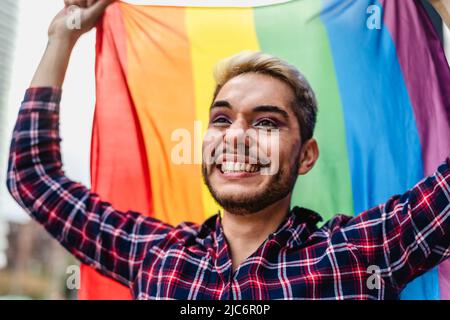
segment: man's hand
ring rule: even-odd
[[[51,23],[48,32],[49,39],[67,40],[73,43],[75,43],[80,36],[93,28],[106,9],[114,0],[65,0],[64,2],[65,6],[56,16]],[[71,26],[71,21],[76,21],[77,25]]]
[[[31,87],[61,87],[63,83],[72,50],[75,44],[80,36],[93,28],[108,6],[116,0],[65,0],[65,7],[56,16],[51,23],[48,32],[48,44],[43,57],[31,83]],[[71,28],[71,21],[74,19],[73,14],[78,15],[77,17],[79,24],[79,28]]]
[[[441,18],[448,28],[450,28],[450,0],[429,0],[429,2],[430,2],[441,17]]]

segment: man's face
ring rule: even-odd
[[[256,212],[290,195],[298,175],[301,145],[299,125],[291,106],[294,96],[292,88],[282,81],[267,75],[252,73],[246,73],[233,78],[224,85],[213,102],[210,112],[208,131],[203,144],[203,160],[202,169],[204,180],[216,201],[230,213],[245,214]]]

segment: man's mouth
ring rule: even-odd
[[[225,162],[221,164],[217,164],[216,166],[221,172],[226,174],[229,173],[255,173],[260,171],[261,166],[256,164],[243,163],[237,162]]]
[[[224,175],[230,177],[246,177],[258,175],[260,174],[261,169],[265,168],[270,166],[271,163],[263,164],[255,157],[247,155],[229,154],[222,154],[216,158],[215,167]]]

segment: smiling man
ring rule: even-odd
[[[313,137],[317,106],[313,91],[301,73],[289,64],[273,56],[256,52],[240,53],[221,62],[216,71],[217,84],[210,112],[209,129],[204,141],[202,170],[205,182],[214,198],[224,209],[222,215],[217,214],[200,225],[189,223],[172,226],[132,211],[120,212],[79,183],[70,180],[63,172],[60,153],[59,116],[61,89],[72,48],[81,35],[93,27],[111,0],[85,1],[67,0],[64,8],[50,25],[48,46],[20,109],[11,144],[8,178],[8,189],[20,205],[66,248],[82,262],[129,287],[135,299],[395,299],[406,284],[450,256],[450,157],[433,174],[402,195],[394,196],[385,203],[352,217],[337,215],[320,228],[316,225],[321,219],[318,214],[308,209],[290,206],[293,187],[298,175],[307,174],[313,167],[319,155],[317,144]],[[65,24],[68,14],[67,7],[73,3],[82,7],[82,30],[68,30]]]
[[[268,55],[258,53],[244,52],[228,59],[218,65],[216,73],[217,87],[210,112],[209,133],[213,138],[205,138],[203,156],[204,160],[210,157],[215,161],[204,161],[202,169],[204,180],[215,200],[224,208],[223,223],[226,239],[234,239],[229,242],[233,270],[261,245],[270,233],[276,230],[286,216],[290,206],[292,191],[298,175],[307,173],[313,166],[318,156],[317,142],[312,138],[317,110],[314,94],[307,82],[296,69],[282,61]]]

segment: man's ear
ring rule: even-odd
[[[304,143],[303,144],[301,148],[300,156],[299,160],[300,162],[298,174],[303,175],[309,172],[313,167],[317,160],[319,156],[319,150],[317,142],[315,139],[311,138]]]

